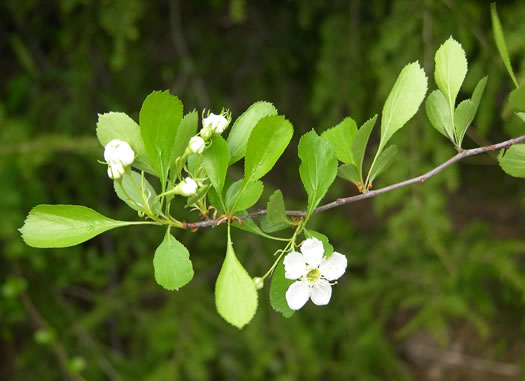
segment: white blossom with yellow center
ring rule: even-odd
[[[315,238],[307,238],[300,247],[301,253],[293,251],[284,257],[285,275],[286,279],[297,280],[288,289],[286,293],[286,299],[289,306],[292,310],[297,310],[303,307],[310,298],[315,305],[325,305],[329,303],[332,291],[331,286],[335,283],[329,283],[338,279],[345,273],[347,265],[347,259],[345,255],[334,251],[330,257],[324,259],[324,248],[322,242]]]

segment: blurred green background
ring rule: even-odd
[[[255,100],[270,100],[295,126],[294,140],[266,180],[265,194],[282,188],[288,209],[304,209],[306,197],[298,175],[297,141],[311,127],[320,132],[351,115],[359,125],[379,111],[402,66],[417,59],[424,65],[433,90],[433,59],[436,49],[452,34],[466,49],[470,69],[459,99],[468,98],[480,77],[489,74],[488,86],[477,117],[464,142],[467,148],[496,142],[523,134],[524,128],[506,105],[506,97],[512,86],[495,48],[491,31],[489,2],[470,0],[381,1],[377,0],[301,0],[250,2],[243,0],[182,1],[110,0],[4,0],[0,6],[0,266],[0,380],[448,380],[521,380],[525,375],[525,182],[507,176],[498,167],[495,155],[475,156],[455,165],[422,186],[410,187],[314,216],[311,226],[329,237],[334,247],[349,258],[348,274],[339,281],[328,307],[307,306],[288,320],[270,308],[267,287],[260,292],[260,305],[255,319],[241,332],[226,323],[215,313],[213,287],[225,252],[225,227],[175,234],[190,250],[196,275],[192,282],[178,292],[166,292],[153,279],[152,255],[163,235],[162,229],[137,227],[109,232],[77,247],[53,250],[31,249],[24,244],[17,231],[30,209],[38,203],[84,204],[116,219],[133,219],[137,216],[115,196],[105,168],[96,161],[104,157],[94,135],[98,112],[123,111],[137,119],[142,100],[154,89],[168,89],[185,103],[185,110],[230,107],[235,119]],[[394,139],[400,149],[393,167],[374,184],[376,189],[423,173],[455,154],[452,145],[432,128],[421,111]],[[525,1],[498,1],[498,8],[519,82],[525,81]],[[272,252],[280,247],[243,232],[234,231],[235,251],[252,276],[263,274],[272,262]],[[325,201],[357,193],[352,184],[337,179]]]

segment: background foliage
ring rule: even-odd
[[[465,47],[469,61],[469,73],[459,100],[469,96],[478,80],[487,73],[489,80],[479,114],[463,143],[466,148],[523,134],[523,127],[506,106],[506,95],[512,87],[491,38],[489,4],[472,0],[320,1],[254,2],[232,0],[150,2],[143,0],[58,0],[50,2],[7,0],[0,5],[0,138],[0,208],[1,272],[0,331],[1,379],[157,380],[260,379],[286,380],[521,379],[525,365],[525,255],[524,226],[525,189],[522,181],[504,175],[493,156],[474,157],[446,170],[423,186],[410,187],[315,216],[312,221],[349,260],[349,270],[327,308],[310,305],[288,320],[270,309],[266,286],[256,318],[242,332],[226,324],[214,311],[213,286],[224,255],[223,231],[176,232],[177,236],[190,250],[196,273],[193,281],[179,292],[166,292],[154,283],[152,256],[163,230],[137,226],[108,233],[77,247],[53,250],[32,249],[24,245],[17,231],[30,208],[37,203],[84,204],[116,219],[134,219],[134,214],[116,197],[104,167],[95,161],[103,156],[94,134],[98,112],[123,111],[137,119],[142,99],[154,89],[169,89],[191,109],[231,107],[234,118],[257,99],[270,101],[295,124],[293,142],[268,180],[283,191],[288,208],[305,208],[306,198],[300,186],[296,148],[299,136],[314,127],[320,132],[350,115],[360,124],[379,111],[398,73],[406,63],[419,59],[431,79],[434,51],[452,34]],[[399,149],[397,160],[375,188],[423,173],[452,155],[454,148],[431,127],[421,111],[411,125],[393,138]],[[507,0],[498,4],[509,50],[520,84],[525,72],[525,3]],[[262,274],[271,262],[275,244],[234,231],[235,252],[253,275]],[[357,193],[351,184],[338,180],[326,199]],[[267,185],[265,200],[273,190]]]

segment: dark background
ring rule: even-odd
[[[213,286],[225,253],[225,227],[175,234],[190,250],[196,275],[192,282],[178,292],[166,292],[153,281],[152,257],[164,231],[147,226],[114,230],[77,247],[53,250],[27,248],[17,232],[29,210],[38,203],[83,204],[115,219],[133,219],[137,216],[116,197],[104,166],[96,162],[104,157],[95,136],[97,113],[122,110],[137,120],[142,101],[152,90],[168,89],[185,103],[185,110],[231,108],[234,119],[256,100],[269,100],[295,125],[294,139],[272,173],[265,177],[265,197],[276,188],[282,189],[289,209],[304,209],[306,197],[298,175],[297,141],[311,127],[320,132],[350,115],[359,125],[379,111],[402,66],[418,59],[429,76],[430,89],[434,89],[433,56],[440,44],[453,34],[467,52],[469,71],[458,99],[468,98],[480,77],[490,75],[478,116],[463,143],[467,148],[492,143],[523,134],[524,128],[505,103],[512,85],[498,55],[491,33],[489,2],[470,0],[381,1],[377,0],[202,1],[90,0],[5,0],[0,6],[0,379],[9,380],[397,380],[520,380],[525,368],[525,216],[525,189],[523,181],[503,175],[493,154],[468,158],[421,186],[413,186],[314,216],[311,227],[327,235],[337,250],[347,255],[350,268],[335,288],[329,307],[308,305],[288,320],[269,307],[268,286],[260,292],[260,306],[254,319],[242,332],[224,322],[214,310]],[[421,111],[394,139],[400,150],[392,167],[374,185],[379,188],[423,173],[454,155],[454,147],[433,129]],[[521,84],[525,70],[525,2],[501,0],[498,4],[510,54]],[[236,253],[252,275],[262,275],[271,264],[277,245],[236,230],[234,237]],[[354,185],[337,179],[325,200],[356,194]],[[241,162],[230,174],[242,169]]]

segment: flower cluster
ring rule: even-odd
[[[203,139],[207,140],[214,134],[220,135],[227,128],[231,121],[231,114],[228,110],[224,110],[218,115],[208,112],[208,116],[204,117],[204,111],[203,114],[203,127],[200,133]]]
[[[347,260],[346,256],[338,252],[334,252],[328,258],[324,257],[324,248],[322,242],[315,238],[308,238],[303,243],[300,249],[301,253],[293,251],[284,258],[285,274],[286,279],[297,280],[288,289],[286,293],[286,299],[289,306],[292,310],[297,310],[303,307],[310,298],[315,305],[325,305],[329,303],[332,291],[331,286],[336,283],[329,283],[338,279],[345,273],[347,265]]]
[[[104,157],[108,165],[108,175],[111,179],[116,180],[120,179],[124,173],[126,167],[132,164],[135,158],[135,154],[133,150],[127,142],[115,139],[106,144],[104,152]]]

